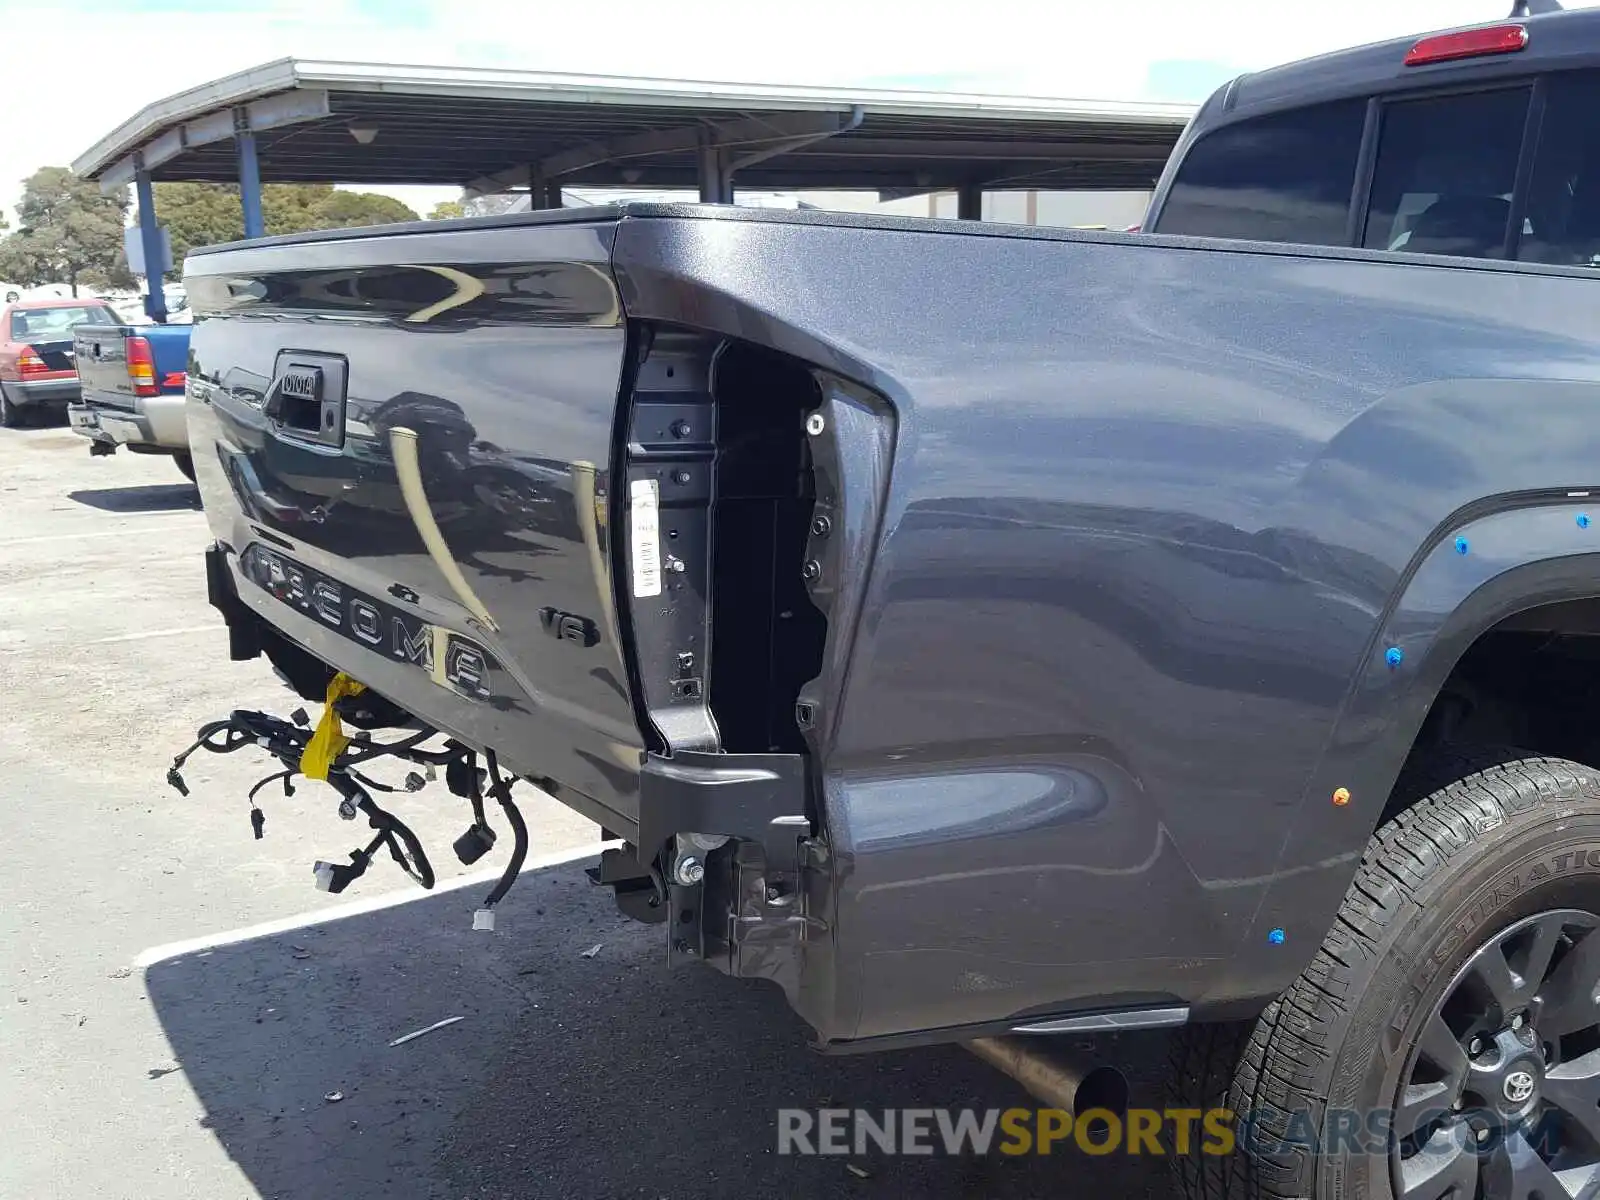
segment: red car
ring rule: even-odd
[[[25,409],[64,414],[67,405],[79,397],[79,381],[73,354],[73,328],[85,324],[117,324],[121,320],[105,302],[88,299],[17,300],[0,307],[0,426],[12,427],[20,423]]]

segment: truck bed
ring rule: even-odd
[[[1361,252],[841,216],[637,206],[270,239],[191,254],[184,275],[194,312],[189,428],[215,549],[212,584],[242,657],[264,647],[314,697],[331,667],[351,673],[406,713],[484,749],[629,842],[647,865],[684,834],[717,836],[703,908],[679,942],[735,974],[775,978],[828,1045],[863,1045],[1117,1012],[1224,1013],[1276,993],[1300,968],[1298,930],[1326,929],[1366,835],[1316,800],[1336,786],[1386,796],[1426,707],[1381,662],[1395,618],[1433,629],[1448,615],[1402,597],[1450,530],[1560,482],[1593,483],[1594,282],[1575,270]]]

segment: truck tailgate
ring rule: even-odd
[[[127,371],[125,346],[127,337],[135,331],[129,326],[87,325],[74,329],[73,344],[82,392],[97,402],[132,409],[134,402],[133,385]]]
[[[612,224],[549,227],[511,251],[496,230],[247,249],[190,258],[184,279],[199,318],[192,332],[189,422],[199,481],[214,534],[232,559],[242,600],[290,638],[427,722],[484,748],[601,822],[626,831],[635,820],[642,745],[611,605],[609,463],[627,339],[608,259]]]

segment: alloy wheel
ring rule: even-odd
[[[1582,910],[1546,911],[1518,921],[1489,939],[1465,962],[1422,1027],[1395,1101],[1391,1161],[1395,1200],[1600,1200],[1600,917]]]

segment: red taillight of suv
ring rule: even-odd
[[[125,339],[125,355],[127,372],[137,396],[154,396],[160,392],[156,381],[154,360],[150,343],[144,337],[132,336]]]
[[[19,377],[24,380],[51,373],[51,370],[32,346],[24,346],[20,352],[17,361]]]

